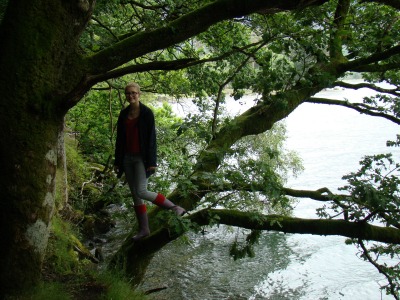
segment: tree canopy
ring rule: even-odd
[[[400,44],[399,1],[282,1],[276,2],[235,0],[199,1],[76,1],[1,1],[0,53],[1,111],[0,119],[2,168],[0,193],[4,199],[1,228],[2,244],[6,245],[0,252],[1,284],[10,289],[35,282],[35,272],[21,276],[24,264],[29,260],[33,262],[32,269],[38,271],[47,242],[47,230],[54,212],[55,176],[56,168],[62,165],[56,154],[65,114],[79,103],[89,90],[100,91],[99,102],[108,95],[119,101],[126,80],[139,81],[145,92],[182,98],[192,97],[202,113],[162,124],[175,130],[164,137],[179,141],[174,161],[167,159],[172,154],[164,147],[161,159],[173,169],[169,175],[171,184],[165,187],[172,201],[196,212],[181,221],[179,228],[160,226],[138,246],[127,240],[113,259],[113,266],[125,267],[139,280],[153,253],[197,224],[226,224],[255,230],[275,230],[293,233],[329,234],[346,236],[362,250],[364,258],[372,263],[388,280],[387,291],[398,298],[399,266],[381,264],[377,257],[398,255],[399,233],[399,163],[389,154],[366,156],[361,163],[360,169],[343,177],[348,183],[341,194],[334,194],[323,186],[317,191],[295,190],[285,187],[285,174],[289,171],[287,161],[296,169],[296,162],[292,154],[283,150],[278,138],[271,133],[280,130],[275,124],[286,117],[304,102],[343,106],[373,117],[382,117],[399,125],[399,90]],[[377,96],[364,99],[362,103],[313,97],[321,90],[337,86],[355,89],[366,87],[378,92]],[[319,212],[320,219],[307,220],[290,217],[290,197],[310,198],[326,204]],[[223,115],[221,107],[228,93],[238,100],[246,93],[258,95],[253,107],[233,118]],[[364,83],[353,85],[343,79],[354,73],[361,74]],[[115,115],[121,106],[122,101],[109,110],[111,132]],[[398,146],[400,142],[394,137],[387,145]],[[378,85],[387,82],[392,87],[384,89]],[[376,241],[368,248],[364,240]],[[153,211],[155,223],[159,211]],[[26,259],[18,260],[27,251]],[[15,270],[10,275],[6,268]]]

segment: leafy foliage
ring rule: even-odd
[[[294,152],[287,151],[283,146],[285,132],[283,124],[276,125],[268,132],[252,137],[248,136],[239,140],[225,153],[221,154],[221,163],[214,172],[192,176],[199,156],[209,145],[220,129],[232,123],[232,118],[225,115],[224,110],[228,94],[238,101],[247,93],[256,93],[260,95],[253,104],[278,105],[281,110],[289,109],[290,95],[296,95],[300,90],[317,86],[321,88],[334,86],[337,79],[348,70],[333,70],[337,64],[352,61],[360,63],[349,69],[360,70],[365,81],[373,83],[384,80],[394,85],[398,84],[398,71],[390,67],[398,64],[398,55],[383,56],[376,70],[362,61],[378,52],[385,51],[396,45],[399,37],[398,11],[390,7],[350,1],[348,7],[341,11],[342,23],[337,22],[337,2],[332,1],[294,13],[257,14],[221,22],[212,26],[208,30],[181,43],[143,56],[128,64],[141,64],[153,61],[171,61],[183,58],[203,60],[203,64],[195,64],[187,69],[169,72],[157,71],[134,75],[146,91],[169,95],[177,99],[191,98],[198,111],[189,113],[182,119],[175,117],[170,107],[165,103],[155,110],[158,128],[160,165],[159,170],[150,183],[151,188],[167,193],[179,185],[179,192],[184,198],[200,192],[205,194],[198,207],[221,207],[248,211],[261,210],[271,213],[290,214],[293,200],[281,193],[288,175],[302,172],[301,161]],[[388,226],[398,226],[398,165],[389,154],[366,157],[361,162],[362,167],[359,171],[342,177],[349,183],[341,189],[348,195],[331,195],[333,202],[318,210],[320,217],[331,218],[342,215],[347,221],[368,222],[378,222]],[[155,29],[208,2],[200,1],[193,3],[162,1],[138,1],[134,2],[102,1],[97,7],[94,20],[82,39],[82,46],[89,52],[96,52],[108,46],[113,41],[147,30]],[[362,106],[366,111],[398,117],[398,90],[394,89],[363,100]],[[105,150],[105,141],[95,135],[91,138],[82,138],[81,145],[90,151]],[[231,249],[236,258],[251,254],[251,239],[241,246],[236,242]],[[181,224],[173,222],[171,226],[178,231]],[[103,128],[107,122],[105,117],[100,123]],[[93,141],[101,141],[98,148]],[[399,141],[387,143],[397,146]],[[98,111],[106,111],[106,106]],[[361,65],[366,69],[357,69]]]
[[[400,258],[400,250],[398,245],[374,244],[369,245],[365,245],[364,242],[359,240],[357,244],[360,250],[360,254],[361,258],[370,263],[382,274],[385,276],[388,281],[387,284],[382,286],[381,289],[385,290],[387,295],[393,295],[397,299],[399,298],[400,284],[400,266],[398,262]]]
[[[392,154],[381,154],[377,155],[367,156],[360,162],[361,167],[357,172],[351,173],[343,177],[350,183],[340,189],[349,193],[345,196],[338,196],[335,204],[331,205],[330,209],[334,212],[334,216],[341,214],[347,219],[358,222],[372,222],[382,224],[383,226],[400,228],[400,181],[399,177],[400,165],[393,159]],[[386,289],[387,293],[397,297],[400,289],[400,270],[399,266],[400,252],[398,245],[372,243],[366,246],[362,240],[352,240],[351,242],[357,245],[360,249],[360,255],[364,260],[368,261],[378,269],[388,280],[388,284],[382,287]],[[326,206],[318,212],[322,216],[327,217],[332,216],[332,212],[328,211]]]
[[[88,96],[77,106],[69,112],[67,119],[67,125],[70,129],[71,133],[74,134],[78,143],[78,147],[84,156],[91,161],[105,164],[109,156],[113,155],[113,151],[115,136],[115,128],[118,114],[121,109],[121,105],[118,100],[118,92],[114,91],[108,93],[94,92]]]
[[[284,147],[284,142],[286,138],[286,130],[283,123],[274,125],[273,130],[261,135],[248,137],[236,143],[232,148],[232,152],[226,156],[219,170],[214,174],[215,190],[218,190],[218,184],[221,190],[226,192],[230,196],[225,196],[216,202],[220,206],[232,209],[234,208],[247,211],[256,210],[262,210],[272,213],[276,212],[286,214],[290,213],[291,209],[291,201],[280,194],[281,188],[286,182],[288,176],[292,174],[295,175],[302,171],[301,160],[294,151],[287,151]]]
[[[250,257],[254,257],[255,255],[254,251],[252,246],[258,243],[260,236],[261,236],[261,232],[256,230],[252,230],[246,237],[245,241],[241,246],[238,240],[238,236],[236,236],[236,241],[231,245],[230,250],[230,254],[234,259],[235,260],[243,258],[247,256]]]
[[[400,200],[399,195],[400,181],[399,176],[400,164],[395,162],[391,154],[381,154],[379,155],[367,156],[360,162],[361,166],[360,170],[342,177],[350,183],[340,189],[348,192],[348,196],[338,196],[338,202],[331,207],[336,213],[344,213],[346,218],[360,222],[371,221],[377,221],[388,226],[399,226],[399,218]],[[329,215],[326,209],[323,215]]]

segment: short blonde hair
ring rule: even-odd
[[[130,87],[136,88],[138,91],[139,93],[140,91],[140,85],[138,83],[134,82],[131,82],[127,84],[125,88],[125,92],[127,88]]]

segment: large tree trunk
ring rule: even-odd
[[[76,44],[80,31],[85,26],[91,5],[87,1],[85,6],[77,0],[74,6],[67,1],[53,1],[19,0],[11,1],[0,29],[0,39],[2,43],[0,49],[0,155],[1,159],[0,184],[0,192],[2,203],[0,215],[0,277],[1,295],[35,284],[40,277],[41,266],[48,241],[50,223],[55,209],[55,190],[59,134],[62,129],[65,112],[60,107],[62,96],[76,84],[77,76],[74,72]]]
[[[49,226],[54,210],[55,182],[55,172],[57,164],[57,131],[59,127],[56,119],[41,120],[34,115],[21,109],[21,105],[14,104],[6,110],[0,110],[0,125],[2,133],[1,148],[2,168],[0,177],[1,185],[0,192],[2,199],[2,207],[0,215],[0,239],[1,243],[0,252],[0,285],[6,289],[17,288],[33,283],[39,278],[40,266],[46,249],[49,232]]]

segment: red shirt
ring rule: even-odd
[[[136,119],[126,119],[125,125],[126,127],[126,153],[131,154],[140,154],[140,150],[139,131],[139,118],[134,118]]]

